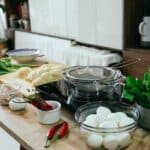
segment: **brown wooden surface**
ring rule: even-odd
[[[143,12],[144,2],[143,0],[125,0],[124,3],[124,42],[125,48],[134,47],[136,47],[140,45],[140,37],[138,29],[139,29],[139,25],[143,18],[144,10]]]
[[[123,74],[126,75],[131,75],[136,76],[142,78],[143,78],[144,72],[145,72],[149,69],[147,68],[150,67],[150,49],[130,49],[123,51],[123,59],[126,60],[132,59],[135,58],[141,58],[141,61],[135,64],[123,68]]]
[[[13,137],[27,150],[78,150],[90,150],[90,149],[87,145],[85,137],[79,132],[79,128],[76,123],[75,123],[73,118],[74,118],[73,114],[68,111],[64,108],[62,109],[61,118],[63,120],[67,120],[65,121],[69,122],[70,127],[70,131],[68,135],[64,138],[56,142],[50,147],[46,149],[43,147],[45,140],[47,134],[51,126],[52,125],[43,125],[38,122],[37,117],[36,108],[29,104],[28,103],[25,111],[12,112],[12,111],[7,108],[9,107],[0,106],[0,126]],[[150,150],[150,133],[141,129],[137,129],[134,133],[132,142],[128,148],[125,149],[129,150]]]
[[[15,112],[10,111],[7,107],[1,106],[0,107],[0,126],[4,129],[18,141],[25,149],[30,150],[44,150],[45,148],[43,147],[47,133],[51,126],[52,125],[43,125],[39,123],[37,119],[36,108],[35,108],[29,104],[28,104],[26,109],[25,111]],[[84,137],[80,134],[78,128],[74,122],[73,121],[73,116],[64,109],[63,109],[61,115],[62,113],[62,120],[65,120],[69,122],[70,126],[70,131],[69,135],[55,143],[50,147],[48,149],[58,150],[62,149],[69,150],[87,150],[89,149],[85,141],[84,142]]]

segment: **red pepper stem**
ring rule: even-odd
[[[47,148],[50,146],[51,142],[51,141],[47,136],[46,141],[44,147]]]
[[[55,134],[55,135],[51,141],[52,143],[55,142],[60,138],[58,134]]]

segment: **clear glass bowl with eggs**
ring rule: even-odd
[[[128,146],[131,142],[131,132],[136,128],[139,117],[139,112],[137,108],[132,106],[127,105],[116,101],[98,101],[100,102],[95,102],[89,103],[79,107],[75,113],[75,119],[78,124],[79,124],[81,133],[87,136],[87,142],[90,146],[94,148],[98,148],[102,146],[106,148],[107,149],[117,149],[122,148]]]

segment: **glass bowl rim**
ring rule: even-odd
[[[76,111],[74,116],[75,120],[79,126],[83,128],[84,129],[95,132],[104,133],[115,133],[124,132],[130,130],[128,131],[135,129],[138,123],[137,122],[140,116],[139,110],[136,107],[128,105],[123,103],[112,101],[100,101],[96,102],[90,102],[79,107]],[[114,103],[118,104],[123,107],[125,108],[129,108],[133,110],[137,114],[136,121],[134,117],[135,122],[128,125],[116,128],[107,128],[93,127],[78,121],[79,119],[77,117],[80,112],[78,111],[81,111],[83,108],[88,106],[92,104],[94,105],[95,104],[101,104],[104,103]]]

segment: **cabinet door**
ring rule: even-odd
[[[98,45],[115,48],[120,49],[124,48],[123,47],[123,15],[124,10],[123,6],[124,0],[96,0],[96,33],[97,45]]]
[[[52,15],[53,15],[52,17],[50,13],[49,16],[50,17],[54,18],[53,19],[53,22],[52,23],[54,28],[52,32],[55,36],[56,35],[64,37],[67,37],[67,24],[66,20],[67,20],[66,16],[67,18],[66,13],[66,0],[51,0],[52,8]]]
[[[47,34],[61,36],[67,36],[66,27],[66,0],[43,0],[45,1],[37,0],[30,0],[29,3],[30,8],[31,26],[31,30],[34,32],[42,33]]]
[[[86,43],[92,43],[90,44],[96,43],[96,30],[95,9],[95,0],[67,0],[67,19],[68,37],[72,37],[78,41]]]

